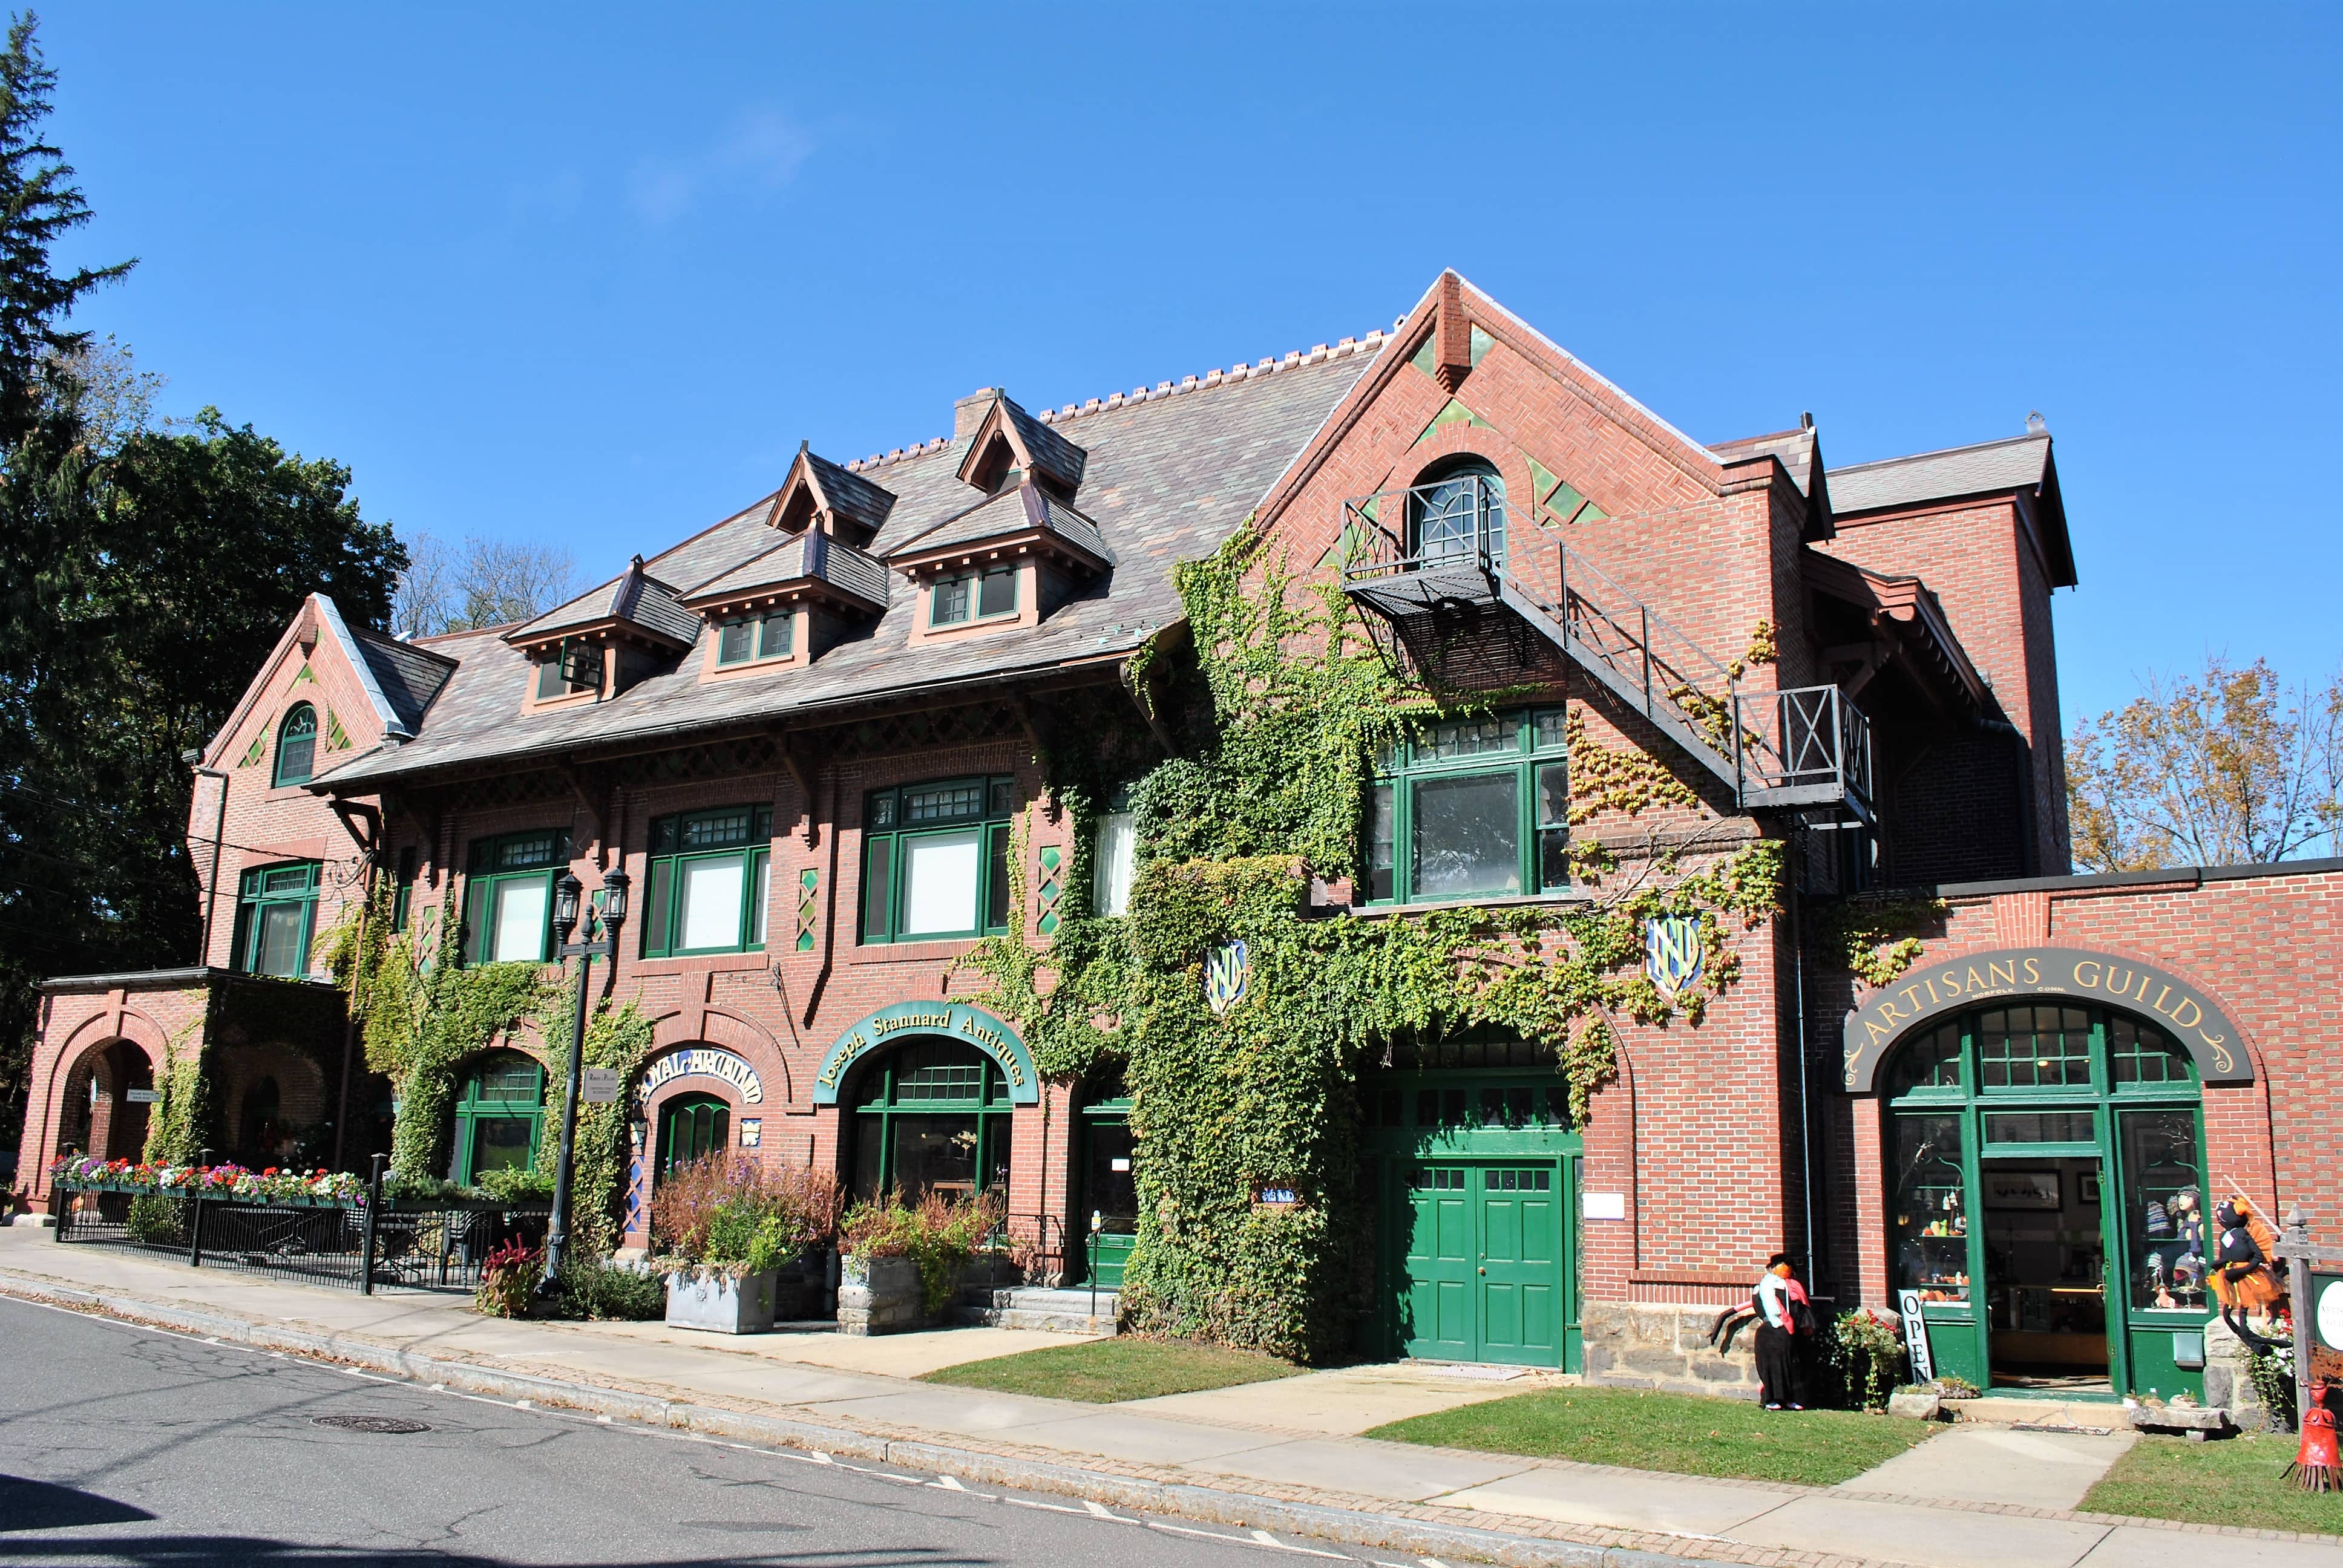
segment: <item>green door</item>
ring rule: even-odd
[[[1477,1169],[1481,1346],[1475,1359],[1545,1366],[1559,1366],[1562,1291],[1559,1260],[1561,1223],[1553,1167],[1506,1167]]]
[[[1473,1207],[1470,1168],[1459,1165],[1423,1166],[1413,1171],[1402,1221],[1405,1229],[1401,1331],[1405,1353],[1412,1357],[1468,1361],[1478,1359],[1481,1340],[1476,1329],[1479,1255]]]
[[[708,1093],[689,1093],[669,1100],[660,1110],[658,1151],[658,1173],[662,1181],[677,1167],[726,1149],[729,1138],[729,1103]]]
[[[1083,1186],[1075,1215],[1074,1250],[1081,1253],[1094,1283],[1101,1289],[1119,1289],[1136,1238],[1138,1205],[1133,1168],[1135,1149],[1128,1121],[1130,1100],[1119,1098],[1088,1105],[1083,1111]]]

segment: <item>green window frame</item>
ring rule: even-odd
[[[395,876],[391,929],[398,933],[406,931],[411,916],[414,888],[417,873],[418,849],[411,846],[399,850]]]
[[[500,1049],[477,1060],[466,1076],[454,1105],[450,1180],[470,1186],[489,1169],[528,1169],[535,1161],[543,1132],[546,1072],[542,1065],[524,1052]]]
[[[240,972],[297,978],[307,974],[322,866],[317,861],[298,861],[253,868],[241,873],[231,966]]]
[[[930,623],[931,628],[968,624],[1013,616],[1019,611],[1019,568],[1012,565],[956,574],[937,579],[930,588]]]
[[[659,1109],[654,1185],[662,1184],[679,1165],[727,1151],[730,1135],[730,1106],[722,1097],[698,1091],[682,1094],[666,1101]]]
[[[566,834],[558,829],[503,835],[474,840],[469,850],[463,911],[463,951],[466,963],[508,961],[547,962],[551,960],[553,886],[557,877],[568,865]]]
[[[1564,709],[1554,707],[1441,721],[1380,755],[1365,813],[1363,887],[1367,903],[1391,905],[1531,895],[1570,888],[1568,784]]]
[[[721,668],[788,658],[793,651],[796,612],[788,608],[776,608],[769,611],[740,615],[722,619],[717,627],[717,663]]]
[[[770,869],[771,806],[749,804],[669,815],[655,819],[651,826],[641,920],[640,956],[649,958],[760,950],[765,945]]]
[[[581,637],[564,639],[539,666],[535,692],[537,700],[544,701],[588,691],[598,691],[603,683],[604,650],[597,644]]]
[[[278,729],[273,775],[275,788],[304,784],[313,777],[318,729],[317,713],[313,705],[303,701],[287,710]]]
[[[980,776],[906,786],[872,792],[866,799],[859,934],[863,944],[957,940],[1006,934],[1009,929],[1010,837],[1018,800],[1015,779],[1007,776]]]
[[[908,1041],[866,1068],[857,1083],[849,1187],[858,1200],[900,1190],[909,1198],[929,1189],[959,1198],[1007,1187],[1013,1111],[1006,1076],[996,1060],[964,1041],[945,1038],[919,1038]],[[940,1169],[952,1172],[942,1180],[932,1179]]]

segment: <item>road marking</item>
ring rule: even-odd
[[[930,1484],[940,1489],[955,1492],[966,1493],[968,1489],[955,1477],[946,1473]]]
[[[1101,1503],[1085,1499],[1082,1504],[1091,1517],[1121,1523],[1141,1523],[1141,1520],[1117,1515]]]
[[[1012,1505],[1081,1516],[1085,1510],[1067,1505],[1053,1503],[1025,1498],[1010,1497],[1003,1500]]]
[[[1313,1549],[1282,1542],[1265,1530],[1254,1529],[1250,1533],[1253,1542],[1262,1546],[1280,1551],[1342,1561],[1353,1561],[1345,1553]]]

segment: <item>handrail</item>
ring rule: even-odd
[[[1344,501],[1342,577],[1345,583],[1363,582],[1426,569],[1474,568],[1491,575],[1504,568],[1505,499],[1502,488],[1493,488],[1484,475],[1467,474],[1433,483],[1384,490]],[[1383,504],[1397,497],[1401,501],[1403,531],[1411,528],[1406,516],[1417,498],[1434,492],[1452,492],[1462,484],[1469,509],[1462,548],[1411,550],[1403,533],[1395,533],[1381,520]]]

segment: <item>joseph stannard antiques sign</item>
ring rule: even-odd
[[[2156,1025],[2188,1052],[2205,1083],[2251,1082],[2251,1063],[2236,1026],[2204,990],[2161,969],[2129,957],[2090,950],[2033,947],[1989,950],[1917,964],[1890,985],[1872,993],[1848,1016],[1843,1037],[1845,1087],[1852,1092],[1870,1092],[1884,1056],[1922,1025],[1970,1008],[2006,1002],[2097,1004],[2131,1013]]]

